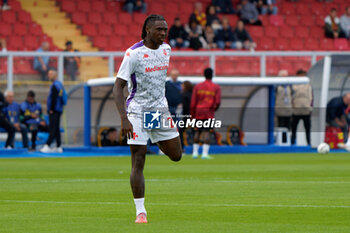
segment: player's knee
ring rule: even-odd
[[[178,153],[175,153],[171,156],[169,156],[172,161],[176,162],[180,161],[182,157],[182,153],[180,152],[176,152]]]

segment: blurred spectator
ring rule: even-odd
[[[20,104],[14,101],[14,95],[13,91],[8,91],[8,89],[5,93],[5,95],[6,101],[8,105],[4,109],[5,114],[8,120],[13,126],[17,132],[21,132],[22,137],[23,145],[24,148],[28,148],[28,131],[26,126],[20,122],[20,115],[21,109]]]
[[[42,108],[40,104],[35,101],[35,93],[32,91],[28,91],[26,100],[21,104],[21,114],[23,118],[23,123],[27,126],[28,130],[32,133],[31,141],[32,141],[31,149],[34,150],[36,149],[36,140],[39,129],[41,131],[46,131],[48,130],[42,112]]]
[[[103,147],[114,146],[119,146],[120,144],[118,138],[118,136],[116,128],[109,128],[106,133],[106,135],[104,139],[103,138],[101,143]]]
[[[65,57],[64,60],[64,66],[66,73],[70,76],[72,81],[75,81],[76,79],[76,74],[79,68],[80,64],[80,57]],[[78,52],[78,50],[77,49],[73,49],[73,46],[71,41],[67,41],[65,45],[66,47],[65,52]]]
[[[38,71],[41,75],[41,77],[42,81],[46,81],[48,80],[47,75],[49,65],[50,57],[48,56],[40,56],[34,58],[34,69]],[[35,51],[38,52],[44,52],[49,51],[50,46],[48,42],[43,42],[40,48]]]
[[[0,44],[1,52],[7,52],[6,41],[4,38],[0,38]]]
[[[190,116],[190,110],[191,100],[193,87],[192,83],[188,81],[184,81],[182,84],[181,100],[182,106],[182,119],[185,123],[188,119],[192,118]],[[185,128],[181,127],[177,128],[179,129],[180,138],[183,151],[184,151],[184,142],[183,135]]]
[[[199,50],[197,49],[203,48],[206,43],[205,40],[202,35],[203,34],[202,29],[202,27],[198,24],[196,20],[192,20],[189,25],[186,25],[185,27],[185,31],[188,33],[189,37],[190,45],[189,47],[194,49],[195,50]]]
[[[0,127],[4,128],[7,132],[8,134],[7,139],[5,144],[5,148],[7,149],[11,149],[15,146],[14,145],[15,129],[13,125],[8,121],[4,112],[4,108],[7,107],[7,103],[5,100],[3,93],[0,90]]]
[[[219,20],[213,20],[211,26],[216,34],[217,34],[218,31],[222,29],[222,26]]]
[[[54,152],[61,153],[63,152],[61,145],[60,119],[63,111],[64,106],[66,103],[66,92],[62,83],[57,80],[57,70],[50,69],[48,73],[49,80],[52,82],[47,100],[47,112],[49,115],[49,136],[45,145],[40,151],[44,153]],[[56,148],[52,149],[50,147],[51,143],[55,140],[56,142]]]
[[[342,130],[344,137],[344,142],[346,142],[348,138],[348,133],[349,125],[345,111],[350,105],[350,93],[347,93],[342,96],[338,97],[336,97],[330,100],[327,105],[326,116],[326,121],[329,126],[339,128]]]
[[[345,37],[345,35],[342,31],[341,29],[339,17],[338,19],[337,14],[337,10],[334,8],[332,8],[329,15],[325,18],[325,36],[329,38],[338,38]]]
[[[282,85],[276,87],[275,104],[275,114],[277,118],[278,123],[278,127],[282,127],[290,129],[290,125],[292,113],[292,98],[291,93],[292,93],[290,85]],[[278,75],[280,77],[287,77],[288,75],[288,71],[286,70],[281,70]]]
[[[212,5],[214,5],[217,13],[230,14],[234,14],[235,12],[235,11],[232,5],[232,1],[230,0],[212,0]]]
[[[217,15],[215,6],[211,5],[210,4],[207,8],[206,12],[207,24],[208,25],[212,25],[213,21],[215,20],[220,21],[219,17]]]
[[[350,39],[350,7],[347,7],[346,10],[345,14],[340,18],[340,23],[341,29],[344,33],[347,39]]]
[[[229,21],[225,16],[222,20],[222,29],[217,31],[217,40],[216,38],[218,48],[222,49],[229,48],[237,48],[237,44],[235,40],[234,39],[234,35],[230,25],[229,26]]]
[[[188,33],[186,32],[184,27],[181,23],[181,22],[180,18],[176,17],[174,21],[174,25],[170,28],[168,35],[168,37],[170,44],[172,48],[188,48],[190,44],[189,40],[188,39]]]
[[[291,143],[293,146],[296,142],[296,137],[297,127],[300,120],[303,120],[306,136],[307,144],[311,146],[311,117],[313,106],[313,93],[312,88],[310,84],[298,84],[291,87],[292,91],[292,106],[293,110],[291,126],[292,130]],[[298,70],[296,75],[302,77],[306,76],[306,71],[302,70]]]
[[[8,4],[8,0],[4,0],[3,1],[2,0],[3,4],[1,9],[4,11],[12,9],[11,8]]]
[[[205,12],[203,12],[203,8],[202,3],[198,2],[197,2],[195,3],[194,4],[194,10],[192,14],[190,16],[189,20],[189,24],[191,24],[191,22],[195,20],[195,21],[204,28],[207,23],[207,21]]]
[[[173,117],[173,118],[176,122],[176,111],[177,107],[181,104],[181,83],[182,82],[178,81],[179,71],[176,69],[172,69],[170,72],[170,74],[171,80],[168,80],[165,85],[165,95],[168,102],[169,110],[169,111]]]
[[[208,49],[213,49],[217,48],[217,46],[216,42],[217,38],[212,27],[209,25],[208,24],[205,28],[204,34],[203,35],[206,42],[205,48]]]
[[[239,49],[243,48],[248,49],[252,51],[256,48],[256,44],[251,37],[249,33],[245,28],[244,24],[242,20],[240,20],[237,22],[237,26],[233,33],[234,35],[235,40],[237,41],[236,43],[236,47]]]
[[[277,6],[273,5],[275,4],[275,0],[253,0],[254,3],[259,13],[263,15],[267,14],[271,14],[276,15],[278,13],[278,9]]]
[[[246,24],[257,25],[262,25],[262,22],[258,19],[259,15],[258,11],[253,3],[252,3],[247,0],[242,0],[241,4],[239,7],[239,12],[241,20]]]
[[[123,10],[126,11],[131,14],[136,11],[138,11],[142,13],[146,13],[147,9],[147,4],[143,1],[145,0],[126,0],[123,7]]]

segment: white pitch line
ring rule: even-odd
[[[327,181],[313,180],[315,181],[309,180],[268,180],[240,180],[218,179],[209,180],[197,179],[146,179],[146,182],[189,182],[202,181],[216,183],[238,183],[271,184],[293,184],[291,183],[300,184],[304,184],[302,183],[309,184],[350,184],[350,181]],[[0,180],[0,184],[17,184],[40,183],[69,183],[98,182],[128,182],[130,179],[48,179],[12,178],[4,178]]]
[[[262,207],[283,208],[336,208],[349,209],[350,206],[346,206],[342,205],[339,206],[335,205],[311,205],[301,204],[295,205],[273,204],[231,204],[219,203],[215,204],[201,203],[147,203],[147,205],[162,206],[196,206],[219,207],[249,207],[258,208]],[[0,200],[0,203],[20,203],[27,204],[25,203],[34,204],[60,204],[81,205],[132,205],[132,202],[77,202],[55,201],[48,201],[26,200]]]

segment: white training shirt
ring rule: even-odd
[[[117,75],[117,77],[127,81],[128,83],[128,87],[129,95],[126,101],[127,108],[127,112],[141,116],[144,111],[154,111],[159,110],[168,111],[168,104],[165,95],[165,85],[169,63],[171,48],[168,44],[164,43],[156,50],[148,48],[140,41],[128,49],[127,49]]]

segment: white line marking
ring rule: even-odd
[[[350,184],[350,181],[338,181],[306,180],[240,180],[218,179],[209,180],[197,179],[146,179],[146,182],[190,182],[201,181],[216,183],[242,183],[265,184],[294,184],[292,183],[299,184]],[[130,180],[125,178],[123,179],[63,179],[65,178],[59,179],[40,179],[32,178],[34,179],[26,178],[0,178],[0,184],[16,184],[39,183],[69,183],[100,182],[127,182]]]
[[[287,205],[281,204],[231,204],[219,203],[215,204],[201,203],[147,203],[147,205],[162,206],[196,206],[219,207],[251,207],[255,208],[264,207],[289,208],[336,208],[349,209],[350,206],[346,206],[342,205],[339,206],[335,205],[311,205],[303,204],[291,205],[285,204]],[[60,204],[81,205],[132,205],[132,202],[78,202],[56,201],[48,201],[26,200],[0,200],[0,203],[20,203],[27,204],[25,203],[34,204]]]

